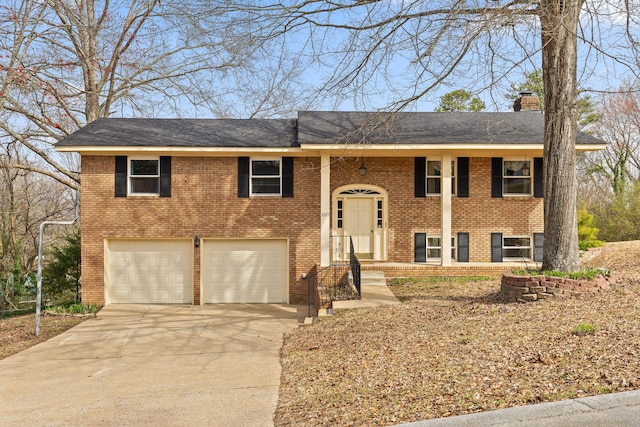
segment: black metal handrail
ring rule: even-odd
[[[350,236],[350,266],[352,274],[353,280],[354,285],[358,294],[358,299],[361,299],[361,265],[355,253],[353,242]]]
[[[361,272],[360,263],[355,253],[353,243],[350,236],[340,236],[349,239],[349,262],[338,263],[333,263],[329,266],[320,268],[315,266],[307,276],[308,294],[308,316],[312,317],[316,315],[318,310],[323,307],[330,308],[333,301],[361,299]]]

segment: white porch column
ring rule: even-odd
[[[321,157],[321,170],[320,207],[321,211],[320,234],[320,265],[323,267],[330,265],[330,205],[331,201],[330,182],[330,155],[324,153]]]
[[[442,216],[441,221],[441,265],[446,266],[451,265],[451,217],[452,179],[451,158],[451,154],[443,154],[441,162],[441,212]]]

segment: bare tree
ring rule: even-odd
[[[607,142],[607,147],[602,151],[588,155],[586,159],[586,171],[592,178],[589,183],[599,188],[602,202],[608,202],[613,197],[620,195],[629,189],[631,185],[640,178],[640,95],[630,87],[615,94],[604,95],[598,112],[599,120],[591,127],[594,134]]]
[[[5,145],[0,153],[0,279],[9,274],[13,274],[22,278],[33,271],[37,252],[37,244],[39,232],[39,226],[42,221],[68,214],[73,205],[67,187],[59,183],[53,183],[41,175],[28,170],[31,162],[20,154],[19,145],[16,143]],[[8,167],[12,164],[23,164],[25,168]]]
[[[426,1],[340,0],[329,1],[307,0],[255,6],[255,12],[270,16],[274,24],[264,33],[271,37],[276,33],[294,33],[312,40],[310,52],[319,63],[334,63],[333,69],[321,87],[325,90],[343,97],[353,96],[363,106],[384,94],[388,102],[385,109],[396,110],[414,106],[444,84],[462,78],[476,87],[498,85],[505,81],[511,70],[541,67],[544,86],[545,124],[544,159],[545,195],[545,246],[543,268],[574,272],[579,268],[577,238],[576,201],[576,163],[575,142],[578,120],[577,73],[580,62],[580,75],[585,78],[598,75],[597,64],[611,64],[607,72],[637,73],[640,18],[637,2],[610,0],[454,0]],[[578,40],[585,49],[579,59]],[[252,2],[245,2],[243,7],[250,8]]]
[[[268,111],[295,80],[291,57],[278,58],[270,54],[269,39],[252,38],[252,22],[226,1],[209,2],[141,0],[94,1],[36,0],[10,0],[0,7],[0,74],[0,143],[15,141],[40,157],[45,163],[13,166],[40,172],[71,187],[79,186],[79,174],[68,167],[61,155],[53,153],[52,144],[97,118],[113,116],[212,115],[226,110],[233,114],[257,115],[257,111]],[[253,111],[227,107],[241,105],[245,99],[242,86],[233,87],[234,79],[245,78],[245,81],[258,74],[261,80],[250,85]],[[253,65],[260,60],[262,67]]]

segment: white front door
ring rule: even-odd
[[[345,200],[346,207],[345,218],[345,234],[351,236],[353,240],[354,250],[357,257],[365,259],[373,259],[373,254],[374,250],[373,245],[374,241],[373,237],[374,229],[374,225],[373,198],[350,198]]]

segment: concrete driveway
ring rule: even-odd
[[[191,426],[196,425],[239,426],[273,426],[273,415],[277,402],[281,368],[279,358],[283,335],[297,326],[295,307],[274,305],[217,305],[195,306],[165,305],[111,305],[102,309],[97,316],[46,342],[0,361],[0,426],[44,425],[48,426],[133,425]]]

